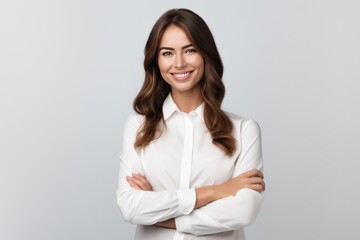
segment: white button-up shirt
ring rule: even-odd
[[[194,209],[196,199],[195,188],[212,185],[221,184],[238,175],[252,169],[262,170],[262,159],[260,130],[258,125],[255,121],[246,119],[233,114],[227,113],[233,124],[233,132],[237,145],[237,149],[234,155],[230,157],[226,156],[223,151],[212,143],[212,138],[203,120],[204,103],[188,114],[180,111],[169,94],[163,105],[163,114],[166,125],[160,137],[143,149],[134,149],[134,143],[137,132],[143,123],[144,117],[140,115],[130,115],[125,125],[122,152],[120,156],[120,165],[117,196],[117,200],[124,219],[127,221],[138,225],[135,236],[135,240],[181,240],[185,239],[228,240],[245,240],[243,228],[254,221],[263,200],[263,195],[250,189],[240,189],[235,196],[229,197],[214,201],[198,209]],[[140,173],[144,175],[152,186],[153,191],[144,191],[131,188],[125,178],[133,173]],[[177,230],[153,226],[157,222],[164,221],[171,218],[175,218]]]

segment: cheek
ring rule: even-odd
[[[159,68],[161,73],[166,72],[167,72],[170,66],[169,61],[164,60],[160,59],[158,61],[158,66]]]
[[[197,67],[199,70],[201,74],[202,77],[204,73],[204,65],[205,67],[203,58],[199,58],[196,63]]]
[[[158,66],[160,71],[161,77],[162,75],[163,80],[167,81],[167,75],[166,77],[167,69],[168,69],[166,63],[164,61],[158,60]]]
[[[204,59],[200,56],[196,56],[195,58],[191,59],[191,65],[192,65],[197,68],[199,69],[203,69],[204,67]]]

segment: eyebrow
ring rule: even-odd
[[[159,51],[164,50],[176,50],[174,48],[166,47],[161,47],[160,49],[159,47]],[[185,49],[194,45],[191,43],[189,44],[188,44],[182,47],[182,49]]]

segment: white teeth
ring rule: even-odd
[[[183,78],[189,75],[191,73],[189,72],[185,73],[179,74],[172,74],[175,76],[181,78]]]

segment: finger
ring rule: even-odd
[[[146,178],[142,175],[140,174],[135,173],[131,175],[134,175],[132,176],[142,181],[143,182],[148,182]]]
[[[140,186],[138,186],[135,182],[134,183],[130,177],[127,177],[127,180],[130,186],[135,189],[140,190],[141,190]]]
[[[142,181],[135,176],[133,175],[134,176],[130,179],[139,186],[142,187],[143,183]]]
[[[255,173],[252,175],[263,179],[264,177],[262,172],[256,169],[254,169],[253,172]]]
[[[143,190],[150,191],[152,191],[151,185],[146,181],[145,182],[140,179],[136,175],[132,175],[134,176],[132,179],[134,182],[135,183]]]
[[[133,188],[139,190],[141,190],[141,188],[137,185],[132,182],[129,182],[129,185]]]
[[[250,177],[255,176],[259,174],[259,170],[255,169],[251,169],[253,170],[250,170],[246,172],[245,172],[242,174],[238,176]]]
[[[148,190],[152,191],[152,187],[148,181],[143,175],[139,174],[133,174],[134,178],[135,178],[142,182],[143,186]]]
[[[265,183],[262,179],[261,181],[253,183],[254,184],[255,184],[261,187],[260,192],[265,191]]]
[[[254,169],[247,172],[247,173],[249,177],[257,177],[264,178],[264,177],[263,173],[259,170],[258,169]]]
[[[249,178],[250,183],[257,184],[262,184],[263,183],[263,179],[259,177],[251,177],[253,178]]]
[[[261,192],[265,191],[265,183],[263,180],[261,183]]]
[[[263,192],[264,190],[263,185],[261,184],[253,184],[249,187],[252,189],[259,192]]]

